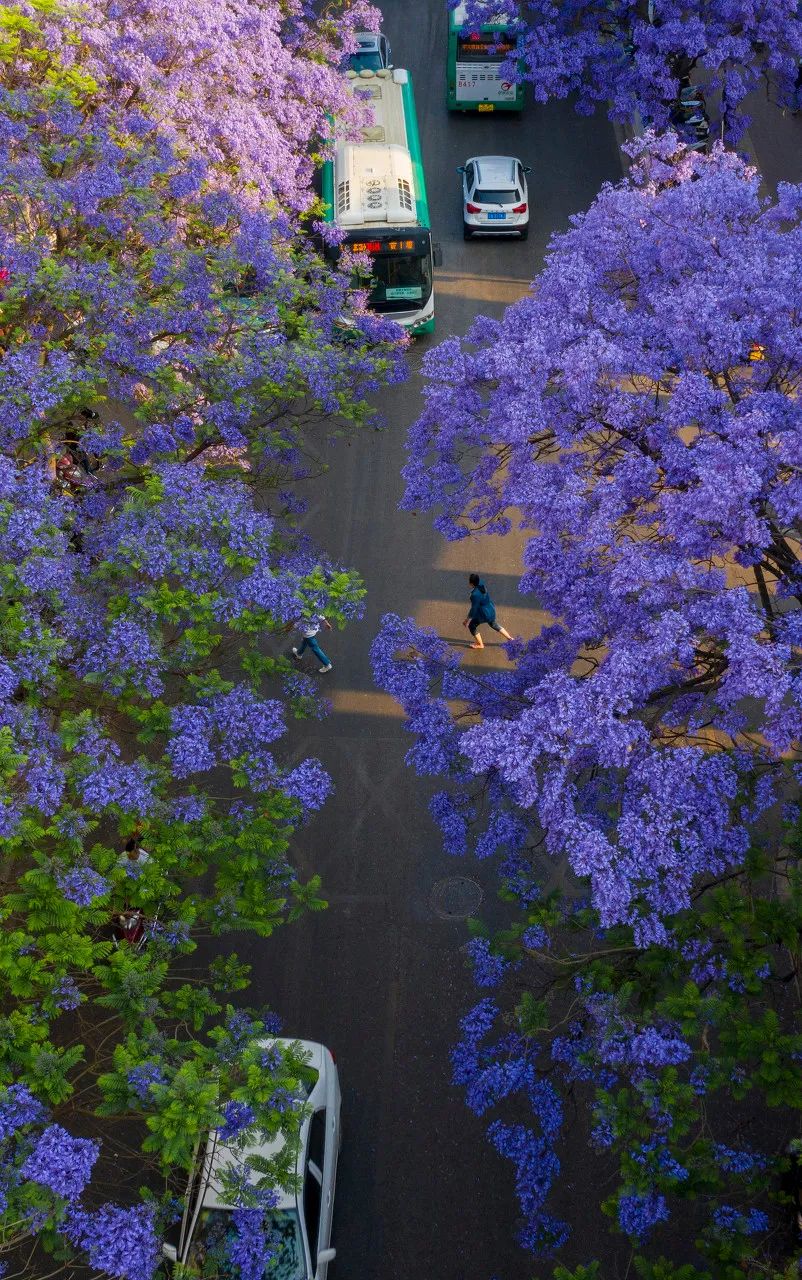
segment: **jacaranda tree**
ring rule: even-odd
[[[119,88],[127,82],[114,57],[136,48],[116,27],[122,10],[95,6],[85,41],[77,24],[85,10],[30,3],[0,9],[0,1250],[11,1251],[18,1275],[42,1274],[41,1246],[65,1261],[85,1260],[104,1275],[149,1278],[158,1264],[158,1234],[174,1212],[194,1147],[215,1124],[239,1141],[297,1127],[303,1067],[293,1056],[276,1055],[258,1042],[276,1032],[273,1015],[246,1015],[227,1002],[247,985],[247,968],[230,956],[194,971],[189,959],[199,937],[248,930],[262,937],[306,907],[320,907],[317,879],[302,885],[291,866],[290,839],[306,815],[321,806],[331,788],[323,767],[314,759],[283,763],[280,744],[291,719],[326,713],[315,684],[268,642],[302,616],[323,612],[340,626],[361,613],[359,576],[333,562],[296,528],[299,503],[284,483],[305,479],[316,439],[367,419],[366,393],[398,372],[399,332],[366,313],[347,275],[329,270],[291,217],[294,195],[260,207],[233,163],[225,183],[219,158],[195,148],[185,119],[165,119],[170,99]],[[288,1166],[269,1170],[255,1189],[245,1178],[233,1179],[239,1207],[230,1249],[243,1277],[262,1277],[271,1242],[265,1237],[271,1180],[286,1181]],[[303,122],[303,96],[272,105],[289,115],[283,145],[286,173],[318,126]],[[143,84],[168,73],[159,61],[161,9],[144,44],[162,70],[140,65]],[[100,465],[65,481],[58,463],[65,450]],[[274,16],[277,40],[294,11],[282,7],[238,6]],[[234,118],[237,86],[228,84],[224,108]],[[202,27],[206,5],[185,6]],[[186,106],[190,70],[176,99]]]
[[[697,68],[721,103],[718,117],[729,140],[736,141],[750,121],[742,106],[749,92],[764,84],[779,106],[796,105],[797,71],[802,58],[802,20],[796,0],[773,0],[769,4],[751,0],[587,0],[515,0],[503,10],[519,19],[526,79],[532,83],[536,102],[576,94],[577,111],[588,113],[605,104],[612,119],[627,123],[638,113],[661,129],[668,125],[670,108],[677,98],[680,78]],[[467,0],[468,23],[487,21],[499,11],[495,0]]]
[[[311,207],[315,152],[329,133],[328,114],[351,119],[356,108],[341,72],[344,56],[355,48],[354,31],[378,29],[379,11],[365,0],[329,0],[321,4],[299,0],[126,0],[32,0],[24,6],[8,5],[10,12],[37,13],[44,25],[48,50],[78,78],[91,76],[104,103],[118,112],[136,107],[175,134],[185,159],[201,156],[210,170],[215,186],[234,190],[254,208],[269,202],[274,210],[304,211]],[[14,40],[22,33],[14,18],[6,27]]]
[[[579,1080],[590,1090],[595,1142],[619,1152],[623,1180],[607,1204],[623,1231],[638,1239],[669,1214],[669,1191],[711,1205],[698,1230],[743,1235],[765,1228],[764,1207],[723,1199],[730,1174],[752,1186],[781,1139],[766,1129],[767,1150],[757,1151],[707,1128],[729,1114],[704,1107],[708,1089],[786,1109],[778,1125],[786,1140],[799,1129],[798,855],[782,845],[782,807],[797,791],[795,755],[800,737],[800,483],[802,333],[799,306],[802,188],[781,185],[776,200],[761,199],[758,175],[733,154],[688,155],[671,135],[644,143],[631,178],[602,192],[588,212],[554,241],[532,293],[497,321],[478,319],[464,340],[450,339],[427,357],[427,405],[411,436],[405,506],[438,512],[436,526],[450,539],[504,534],[516,524],[528,533],[519,590],[553,621],[506,645],[510,669],[497,673],[461,667],[459,656],[432,632],[388,615],[372,655],[378,681],[401,701],[416,741],[409,758],[419,772],[453,779],[431,804],[451,852],[498,857],[503,889],[522,909],[522,926],[494,949],[482,938],[473,944],[481,971],[501,979],[507,959],[523,963],[513,980],[528,984],[506,1029],[494,1001],[483,1001],[466,1021],[456,1069],[478,1111],[513,1093],[525,1093],[536,1121],[491,1126],[492,1141],[514,1161],[530,1245],[555,1245],[564,1235],[545,1208],[562,1121],[561,1090]],[[538,966],[575,986],[570,997],[546,1006],[531,972]],[[542,898],[550,861],[568,876],[565,900]],[[550,948],[552,930],[569,932]]]

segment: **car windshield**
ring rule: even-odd
[[[473,198],[477,203],[484,204],[510,204],[518,202],[520,198],[519,192],[515,189],[498,190],[486,189],[478,189]]]
[[[268,1219],[270,1235],[270,1248],[275,1251],[266,1273],[270,1280],[306,1280],[307,1274],[299,1214],[295,1209],[273,1210]]]
[[[357,72],[364,70],[377,71],[382,69],[382,60],[379,52],[374,50],[355,53],[350,56],[350,68]]]
[[[225,1208],[212,1208],[201,1211],[193,1239],[185,1261],[202,1280],[241,1280],[241,1271],[238,1265],[230,1260],[230,1244],[236,1233],[232,1210]],[[267,1220],[269,1251],[265,1256],[264,1280],[307,1280],[307,1274],[299,1214],[295,1209],[273,1210]]]

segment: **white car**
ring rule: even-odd
[[[527,239],[529,226],[529,208],[526,175],[531,170],[514,157],[496,156],[479,156],[469,160],[456,171],[462,175],[464,235],[466,241],[477,235],[515,235],[523,240]]]
[[[336,1174],[340,1140],[341,1096],[337,1070],[332,1053],[320,1043],[270,1038],[259,1047],[299,1048],[315,1080],[307,1085],[305,1105],[309,1112],[302,1121],[295,1171],[299,1181],[299,1191],[277,1192],[279,1200],[270,1217],[278,1252],[265,1269],[265,1280],[324,1280],[337,1251],[330,1246]],[[190,1180],[177,1244],[163,1245],[165,1259],[196,1267],[201,1275],[203,1262],[233,1229],[232,1209],[221,1184],[220,1171],[230,1168],[240,1169],[248,1156],[274,1158],[285,1144],[284,1136],[247,1148],[228,1146],[214,1130],[196,1162]]]
[[[356,32],[354,37],[357,43],[357,50],[349,56],[349,69],[357,73],[364,71],[375,72],[392,66],[392,56],[389,42],[384,34],[367,32]]]

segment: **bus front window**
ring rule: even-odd
[[[376,254],[372,264],[372,285],[368,304],[377,310],[384,312],[419,310],[428,302],[432,291],[432,270],[431,255],[429,251],[422,254]]]
[[[457,40],[457,61],[467,63],[501,63],[515,55],[517,47],[516,38],[503,30],[491,33],[473,34],[466,36],[459,36]]]

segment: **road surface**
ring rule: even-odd
[[[297,755],[316,754],[335,777],[337,795],[296,841],[300,866],[322,874],[331,906],[324,914],[291,926],[248,951],[257,973],[251,996],[268,998],[285,1016],[287,1033],[322,1039],[336,1052],[344,1093],[344,1144],[337,1191],[333,1280],[523,1280],[533,1275],[531,1261],[513,1241],[516,1213],[511,1167],[483,1141],[484,1124],[470,1115],[450,1081],[448,1053],[461,1015],[474,997],[460,947],[467,937],[464,920],[443,915],[468,909],[471,895],[488,888],[482,910],[493,910],[492,871],[446,858],[425,807],[428,790],[404,765],[409,740],[394,703],[373,689],[367,652],[384,611],[408,614],[463,642],[468,572],[477,567],[488,576],[505,627],[530,634],[537,622],[517,594],[517,540],[443,546],[426,518],[398,511],[406,429],[419,411],[420,384],[416,377],[390,392],[386,404],[388,428],[333,453],[328,481],[317,484],[306,528],[335,556],[361,570],[369,592],[366,618],[347,632],[323,637],[335,669],[327,677],[335,714],[296,739]],[[476,313],[496,314],[527,291],[551,233],[592,200],[603,181],[621,176],[612,127],[604,119],[580,119],[567,104],[526,109],[522,119],[505,116],[449,117],[444,105],[446,10],[444,0],[387,0],[383,9],[396,65],[409,68],[414,79],[433,229],[443,259],[436,272],[437,334],[415,348],[413,367],[426,347],[452,333],[464,333]],[[457,164],[480,153],[518,154],[529,165],[532,220],[528,242],[463,242]],[[486,665],[504,661],[501,649],[491,647],[464,659]]]
[[[367,652],[384,611],[399,611],[463,643],[467,572],[476,569],[488,577],[504,625],[522,635],[537,629],[537,616],[516,594],[520,547],[517,538],[445,545],[434,535],[429,518],[399,512],[405,431],[420,409],[420,382],[416,377],[390,392],[385,407],[389,429],[333,451],[328,481],[318,484],[306,527],[332,554],[362,571],[369,592],[366,619],[343,635],[324,637],[335,669],[327,676],[335,714],[297,737],[295,753],[319,755],[337,782],[336,796],[297,840],[297,858],[304,871],[322,873],[331,908],[249,949],[256,975],[252,996],[267,999],[286,1016],[286,1033],[324,1040],[337,1053],[344,1093],[344,1141],[335,1215],[335,1280],[519,1280],[551,1276],[551,1266],[526,1256],[514,1242],[516,1211],[511,1167],[483,1141],[484,1123],[470,1115],[450,1081],[448,1056],[460,1015],[475,997],[460,949],[468,934],[460,914],[483,894],[482,913],[494,913],[493,870],[445,857],[425,806],[429,790],[403,763],[409,741],[394,703],[373,688]],[[622,176],[613,127],[604,118],[578,118],[568,104],[528,105],[523,116],[449,116],[444,107],[445,0],[384,0],[385,25],[397,63],[414,77],[433,229],[442,257],[436,275],[438,333],[415,348],[411,364],[417,369],[423,350],[452,333],[463,334],[476,313],[497,314],[522,294],[538,270],[550,235],[591,202],[602,183]],[[481,153],[516,154],[529,165],[532,217],[529,242],[463,242],[456,166]],[[802,123],[758,102],[748,141],[770,182],[802,179]],[[596,1173],[569,1144],[566,1175],[555,1208],[574,1224],[571,1258],[585,1261],[603,1252],[588,1203],[599,1198]],[[486,666],[504,663],[502,650],[492,645],[481,655],[465,653],[464,660]]]

